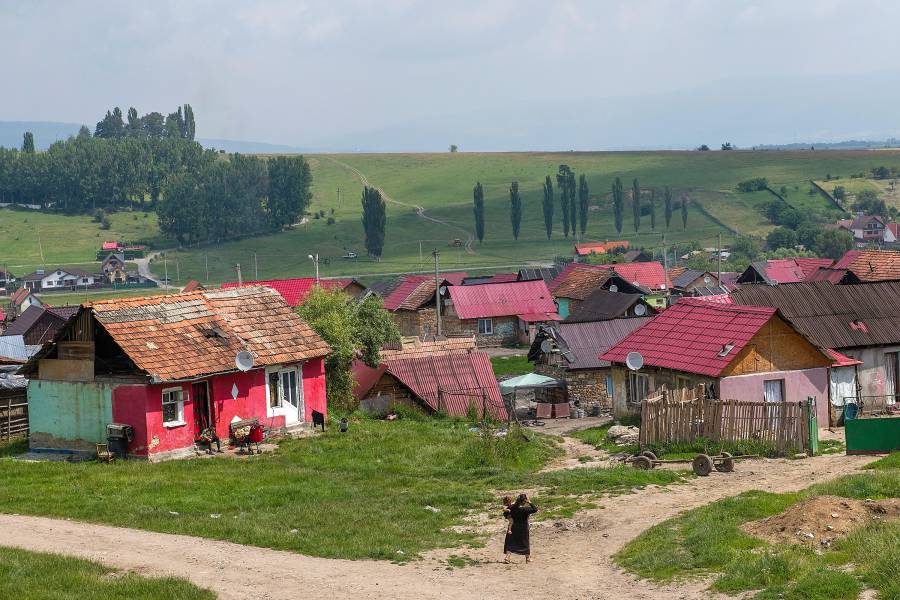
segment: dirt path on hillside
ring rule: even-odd
[[[0,514],[0,544],[32,550],[76,555],[147,575],[178,575],[217,592],[222,599],[263,600],[306,598],[353,599],[433,598],[442,600],[531,598],[554,599],[621,598],[654,600],[708,598],[704,582],[659,586],[638,580],[614,567],[611,555],[645,529],[683,511],[754,488],[775,492],[793,491],[852,472],[874,457],[830,455],[806,460],[764,460],[740,462],[734,474],[716,474],[667,489],[649,488],[632,494],[606,499],[600,508],[579,513],[574,520],[538,522],[531,528],[535,563],[505,565],[500,562],[503,522],[483,521],[495,531],[484,548],[431,551],[423,560],[405,566],[373,561],[330,560],[217,541],[44,518]],[[480,564],[460,569],[447,569],[446,558],[452,555],[464,555]]]
[[[360,180],[364,186],[376,189],[380,192],[383,199],[387,202],[414,209],[417,215],[424,219],[462,232],[466,234],[467,238],[463,245],[467,254],[478,254],[472,247],[474,241],[474,237],[470,231],[458,225],[432,217],[426,214],[426,209],[420,205],[406,203],[395,199],[388,195],[384,189],[371,183],[365,174],[358,169],[348,164],[330,156],[325,156],[332,162],[354,173]]]

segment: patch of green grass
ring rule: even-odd
[[[5,457],[20,455],[28,450],[28,440],[25,436],[20,438],[15,438],[8,440],[0,441],[0,458]]]
[[[638,447],[627,447],[617,446],[608,436],[609,429],[615,423],[609,423],[604,425],[580,430],[571,434],[571,436],[593,446],[598,449],[604,450],[611,453],[616,453],[626,451],[636,451]]]
[[[454,568],[462,568],[481,564],[480,560],[472,558],[466,555],[460,555],[452,554],[446,560],[447,568],[451,570]]]
[[[0,597],[26,600],[76,598],[80,600],[106,600],[110,598],[125,598],[137,600],[214,600],[216,596],[210,591],[196,587],[186,580],[174,577],[150,578],[131,573],[123,573],[86,560],[45,553],[37,553],[16,549],[0,547]]]
[[[839,440],[831,439],[826,440],[820,440],[818,446],[818,453],[823,455],[830,454],[836,454],[843,453],[846,448],[844,443]]]
[[[865,469],[900,469],[900,451],[895,451],[876,461],[868,464],[863,467]]]
[[[894,558],[900,551],[900,524],[893,522],[873,522],[834,544],[832,548],[819,554],[805,547],[784,544],[771,545],[740,530],[740,525],[780,513],[802,499],[827,494],[851,498],[887,498],[900,496],[900,473],[892,469],[844,476],[836,480],[816,485],[798,493],[779,494],[751,491],[695,509],[652,527],[626,545],[614,558],[620,565],[639,576],[658,581],[665,581],[712,573],[718,575],[711,586],[714,590],[730,594],[761,590],[755,598],[785,598],[826,600],[832,598],[856,598],[860,592],[859,578],[885,598],[896,598],[900,590]]]
[[[527,356],[521,355],[519,356],[497,356],[491,357],[491,362],[496,378],[507,376],[516,376],[531,373],[534,369],[533,364],[529,362]]]
[[[724,451],[736,455],[743,455],[774,456],[778,455],[777,451],[773,446],[750,440],[728,443],[713,442],[703,439],[692,442],[664,444],[649,446],[645,449],[653,452],[659,459],[692,459],[699,453],[718,454]],[[610,423],[602,426],[585,429],[575,432],[572,436],[599,449],[614,453],[622,452],[637,453],[640,449],[638,445],[624,446],[617,446],[613,440],[608,438],[608,430],[614,424]]]

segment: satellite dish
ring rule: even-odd
[[[710,284],[712,280],[709,276],[705,276],[704,279],[704,283],[708,285]]]
[[[609,291],[612,292],[618,292],[619,290],[618,286],[614,284],[609,287]]]
[[[634,311],[635,315],[639,316],[643,316],[647,313],[646,307],[644,304],[637,304],[634,309]]]
[[[441,295],[445,295],[447,292],[447,286],[441,286],[439,289],[440,296]]]
[[[629,352],[626,358],[626,365],[630,370],[635,371],[641,369],[644,364],[644,360],[642,355],[638,352]]]
[[[253,368],[254,362],[254,357],[249,351],[243,350],[238,352],[235,359],[235,363],[238,370],[246,372]]]
[[[548,339],[546,339],[541,343],[540,348],[543,353],[548,353],[552,352],[553,348],[553,343]]]

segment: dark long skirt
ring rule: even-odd
[[[510,553],[522,555],[530,555],[529,515],[538,511],[535,506],[530,504],[522,506],[514,506],[510,507],[509,514],[513,520],[511,532],[507,533],[504,542],[504,553]]]

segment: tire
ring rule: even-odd
[[[644,470],[648,470],[652,468],[652,462],[648,457],[641,455],[635,457],[632,461],[632,466],[637,469]]]
[[[722,459],[720,463],[715,465],[715,469],[720,472],[726,473],[733,472],[734,468],[734,460],[731,454],[726,452],[722,452],[721,455]]]
[[[694,473],[699,476],[708,476],[713,469],[713,461],[710,456],[703,454],[699,454],[692,462],[692,468]]]

